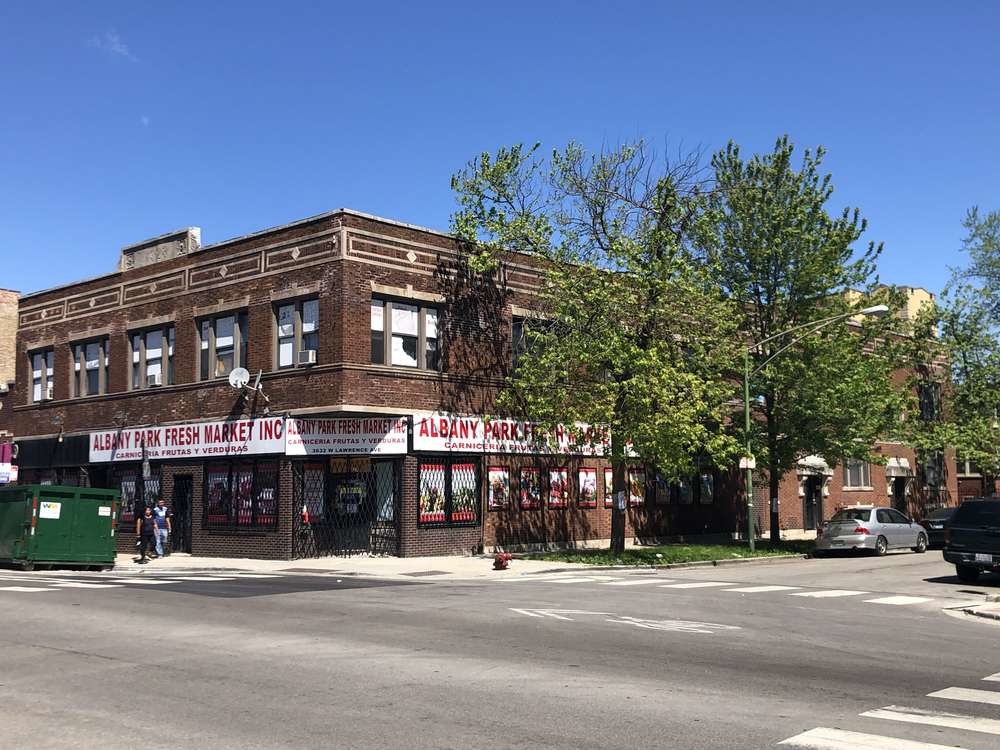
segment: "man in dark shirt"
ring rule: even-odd
[[[147,561],[147,550],[150,550],[154,544],[156,524],[151,507],[146,506],[143,515],[136,520],[136,533],[139,538],[140,544],[140,558],[139,563],[144,565]]]

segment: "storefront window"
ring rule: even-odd
[[[242,530],[269,530],[277,527],[277,484],[278,464],[274,461],[235,461],[208,465],[205,475],[205,524],[207,528]]]
[[[149,478],[143,479],[141,470],[137,467],[117,468],[112,477],[113,487],[120,489],[121,495],[121,511],[119,520],[122,524],[134,522],[136,518],[142,515],[144,507],[148,505],[153,506],[160,498],[161,478],[158,470],[154,466]]]
[[[569,499],[569,491],[568,470],[564,468],[549,469],[548,476],[548,507],[558,508],[567,507]]]
[[[579,488],[578,492],[577,505],[583,508],[597,508],[597,469],[593,468],[583,468],[579,470],[578,479],[578,484]]]
[[[444,459],[440,461],[429,460],[420,464],[419,495],[419,523],[439,525],[470,525],[478,522],[479,497],[479,468],[477,463],[465,461],[453,461]]]
[[[541,501],[540,471],[536,468],[523,468],[520,472],[520,492],[521,508],[526,510],[541,509]]]

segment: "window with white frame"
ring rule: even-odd
[[[200,343],[200,379],[205,380],[220,377],[226,377],[235,367],[246,367],[248,326],[247,315],[244,311],[202,320],[199,325]]]
[[[31,402],[36,403],[46,400],[51,400],[53,396],[53,369],[54,353],[52,349],[47,349],[29,353],[32,381]]]
[[[374,299],[371,303],[371,359],[374,364],[388,364],[422,369],[439,370],[441,364],[439,340],[439,314],[436,308],[416,305],[408,302]]]
[[[870,464],[866,462],[856,459],[847,459],[843,466],[843,487],[848,489],[867,488],[871,488],[870,471]]]
[[[133,390],[159,385],[168,385],[174,383],[174,370],[173,361],[175,330],[173,325],[133,333],[130,337],[131,359],[131,386]]]
[[[299,353],[305,351],[317,351],[319,346],[319,302],[317,298],[280,304],[275,308],[276,322],[276,360],[279,369],[293,367],[299,363]]]
[[[109,339],[105,337],[95,340],[74,344],[72,348],[73,356],[73,364],[72,393],[73,397],[83,397],[103,394],[107,392],[107,377],[109,357]]]

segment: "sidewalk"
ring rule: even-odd
[[[554,571],[576,571],[594,573],[593,566],[571,563],[514,559],[506,571],[493,571],[493,556],[445,556],[404,558],[366,556],[309,558],[296,560],[268,560],[240,558],[200,557],[177,553],[164,558],[151,560],[145,565],[136,564],[132,555],[118,554],[114,573],[244,572],[261,573],[334,574],[355,576],[415,580],[422,578],[433,580],[470,580],[492,578],[512,578]]]

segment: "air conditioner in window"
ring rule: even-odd
[[[147,375],[147,387],[156,387],[162,385],[162,375],[163,374],[159,373]]]
[[[303,350],[298,353],[298,365],[303,366],[310,366],[315,365],[317,360],[316,355],[316,350],[310,349]]]
[[[46,401],[53,400],[54,396],[54,384],[48,384],[46,390],[43,394],[41,400]]]

